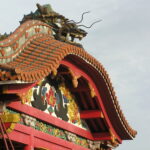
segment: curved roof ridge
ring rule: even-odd
[[[64,59],[67,55],[75,55],[79,57],[89,64],[99,72],[103,78],[111,95],[114,106],[122,124],[128,133],[133,137],[136,135],[136,131],[132,129],[125,118],[121,109],[113,88],[111,81],[107,72],[101,63],[99,62],[92,56],[82,48],[62,42],[54,39],[52,35],[51,27],[44,23],[37,21],[31,20],[33,21],[28,21],[23,24],[9,37],[7,39],[0,42],[0,80],[18,80],[30,82],[34,82],[40,80],[45,77],[50,73],[56,71],[60,64],[60,61]]]

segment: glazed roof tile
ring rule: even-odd
[[[136,131],[131,128],[125,118],[120,107],[111,82],[109,76],[104,68],[100,62],[99,62],[93,57],[89,54],[83,49],[79,47],[62,42],[58,41],[54,39],[51,33],[51,27],[39,21],[28,21],[23,24],[10,36],[5,40],[0,42],[0,81],[9,80],[19,80],[27,82],[34,82],[39,81],[58,68],[60,64],[60,61],[64,59],[67,55],[75,55],[79,57],[95,68],[100,73],[104,80],[112,97],[112,100],[122,124],[130,135],[133,137],[136,135]],[[41,30],[36,30],[38,28]],[[14,45],[16,45],[15,47],[14,49]]]

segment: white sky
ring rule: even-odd
[[[35,11],[37,2],[41,4],[45,4],[50,3],[55,11],[65,16],[70,19],[76,20],[76,21],[80,20],[81,14],[86,11],[91,11],[91,13],[86,15],[82,24],[89,25],[95,20],[102,19],[103,21],[97,24],[90,29],[87,30],[88,34],[86,38],[82,41],[85,49],[102,63],[108,72],[110,76],[121,106],[126,117],[132,127],[138,131],[137,137],[132,141],[127,141],[123,142],[123,144],[119,146],[118,150],[150,150],[150,146],[149,142],[150,132],[149,128],[150,120],[150,102],[149,95],[150,77],[149,79],[150,71],[149,67],[150,59],[150,50],[149,52],[150,44],[150,16],[149,18],[150,10],[150,0],[133,0],[135,1],[127,0],[78,0],[30,0],[5,0],[1,1],[0,8],[0,33],[8,32],[12,31],[19,26],[19,22],[22,18],[24,14],[27,14],[31,11]]]

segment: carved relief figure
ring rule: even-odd
[[[47,106],[46,95],[47,87],[46,89],[45,84],[48,82],[45,80],[41,82],[39,86],[39,89],[35,88],[33,92],[33,95],[34,101],[31,102],[32,106],[43,111],[46,110]]]
[[[64,102],[63,96],[59,88],[59,86],[63,81],[64,79],[60,76],[61,77],[57,77],[57,79],[53,82],[55,86],[56,91],[56,95],[57,101],[54,109],[55,111],[56,116],[62,119],[63,120],[68,121],[69,119],[67,113],[68,115],[68,110],[67,103]]]
[[[55,117],[57,117],[63,120],[76,125],[85,129],[88,129],[84,122],[80,119],[79,109],[77,105],[75,100],[76,98],[75,97],[69,90],[66,86],[65,83],[65,79],[61,76],[59,75],[54,78],[52,78],[49,76],[45,79],[32,88],[26,93],[24,95],[26,96],[21,96],[22,102],[34,107],[45,112],[45,113],[49,113],[51,115]]]

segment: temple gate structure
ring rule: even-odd
[[[110,150],[117,147],[124,140],[130,140],[135,137],[136,131],[132,129],[126,120],[120,107],[111,82],[107,72],[100,62],[93,57],[85,50],[81,44],[74,42],[74,39],[81,39],[86,36],[86,32],[78,27],[76,23],[68,19],[52,10],[51,5],[43,5],[37,4],[37,9],[34,13],[24,16],[19,27],[14,32],[9,35],[1,35],[0,48],[0,133],[0,149],[31,150],[90,150]]]

